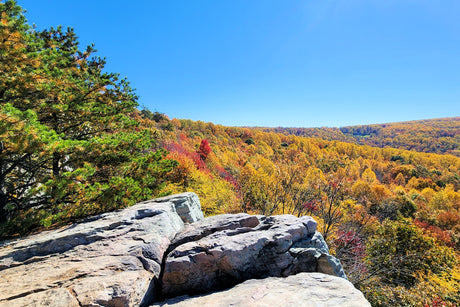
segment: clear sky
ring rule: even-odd
[[[169,0],[78,0],[18,0],[19,4],[28,11],[25,16],[40,29],[58,25],[74,27],[83,48],[86,44],[95,43],[99,55],[107,58],[107,70],[126,76],[140,97],[139,103],[154,111],[165,113],[171,118],[185,118],[232,126],[336,127],[348,125],[378,123],[456,116],[460,116],[460,1],[456,0]]]

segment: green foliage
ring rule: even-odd
[[[129,83],[117,74],[105,72],[105,61],[97,56],[93,45],[81,50],[73,30],[59,27],[37,32],[28,26],[20,8],[13,0],[0,3],[0,206],[0,236],[20,234],[131,205],[141,200],[171,193],[190,191],[198,193],[206,215],[244,211],[257,214],[280,214],[311,215],[318,221],[332,252],[342,257],[348,275],[375,306],[422,305],[441,301],[452,305],[459,302],[460,269],[455,256],[460,247],[460,158],[455,156],[421,153],[414,150],[455,153],[458,146],[458,118],[356,127],[336,128],[249,128],[227,127],[199,121],[169,119],[163,113],[136,110],[137,98]]]
[[[0,208],[0,222],[5,220],[13,216],[20,210],[25,207],[25,203],[35,206],[40,205],[43,201],[43,196],[38,193],[37,189],[33,189],[36,185],[35,180],[45,175],[40,166],[45,164],[51,150],[57,146],[60,138],[55,132],[39,122],[36,113],[32,110],[21,111],[8,104],[0,105]]]
[[[167,119],[166,115],[158,112],[153,112],[149,110],[146,108],[145,108],[140,112],[142,117],[155,121],[157,123],[164,122],[162,121],[167,121]]]
[[[391,285],[410,287],[414,286],[417,281],[417,274],[420,273],[426,274],[430,273],[439,274],[451,270],[457,263],[455,255],[450,249],[441,246],[437,246],[432,238],[425,236],[421,230],[407,220],[402,219],[397,221],[385,221],[368,243],[366,259],[370,270],[379,272],[381,282]]]
[[[399,211],[403,217],[409,218],[410,217],[414,217],[415,214],[417,210],[417,207],[413,200],[404,195],[398,195],[395,200],[398,205],[399,209]]]
[[[1,24],[0,31],[0,66],[2,77],[0,84],[0,199],[0,236],[26,232],[41,225],[47,227],[53,224],[74,220],[88,215],[129,206],[143,199],[151,198],[158,194],[167,180],[167,174],[176,166],[177,162],[165,159],[166,151],[158,150],[157,141],[160,133],[151,125],[143,126],[137,119],[137,98],[126,79],[120,79],[118,74],[105,72],[105,60],[95,56],[95,50],[92,45],[81,51],[75,34],[72,29],[52,28],[39,32],[34,31],[27,25],[21,9],[13,0],[0,3]]]

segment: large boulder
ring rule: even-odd
[[[180,306],[263,306],[316,305],[345,306],[352,301],[360,302],[362,295],[348,283],[339,261],[328,254],[328,248],[321,234],[316,231],[316,222],[310,217],[297,218],[291,215],[270,216],[253,216],[246,214],[234,214],[203,218],[198,197],[192,193],[185,193],[140,203],[126,209],[89,218],[73,225],[12,241],[0,243],[0,306],[145,306],[169,297],[185,294],[192,295],[231,287],[239,283],[244,283],[225,292],[208,295],[198,298],[182,298],[161,303],[166,306],[173,304]],[[322,272],[330,275],[306,275],[301,272]]]
[[[190,225],[174,239],[168,251],[162,275],[162,292],[165,297],[170,297],[183,294],[192,295],[227,288],[243,281],[255,278],[261,279],[271,276],[288,276],[303,272],[321,272],[341,277],[346,278],[339,261],[328,253],[328,248],[321,234],[316,231],[316,222],[310,217],[298,218],[292,215],[264,216],[253,216],[246,214],[235,214],[210,217]]]
[[[198,198],[193,192],[168,197],[141,203],[126,209],[93,217],[79,223],[56,230],[48,231],[19,240],[0,243],[0,306],[137,306],[154,298],[156,282],[160,274],[163,255],[178,232],[184,228],[184,223],[197,221],[203,217]]]
[[[258,307],[262,306],[281,307],[320,306],[355,307],[362,307],[371,306],[360,291],[355,288],[350,282],[345,279],[321,273],[301,273],[284,278],[280,277],[271,277],[264,279],[254,279],[246,281],[228,290],[194,297],[184,296],[171,299],[161,303],[158,303],[154,306],[173,307],[200,307],[205,306],[222,307],[233,306]]]

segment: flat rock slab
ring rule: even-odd
[[[63,228],[45,232],[18,240],[0,243],[0,306],[139,306],[147,293],[154,293],[153,281],[159,277],[164,253],[177,233],[184,228],[184,223],[199,220],[202,216],[198,197],[191,192],[165,198],[144,202],[120,211],[103,214]]]
[[[162,280],[162,292],[165,297],[172,297],[185,294],[191,295],[224,289],[249,279],[273,276],[287,276],[303,272],[321,272],[335,275],[346,278],[339,261],[328,254],[328,248],[321,234],[316,231],[316,222],[310,217],[298,218],[292,215],[264,216],[253,216],[246,214],[235,214],[214,216],[190,225],[182,232],[177,235],[170,247],[164,266]]]
[[[298,307],[307,306],[330,307],[334,306],[341,307],[362,307],[371,306],[360,291],[355,288],[350,282],[342,278],[337,277],[320,273],[301,273],[284,278],[280,277],[271,277],[260,280],[251,279],[228,290],[194,297],[184,296],[171,299],[152,306],[189,307],[198,307],[207,306],[220,307],[233,306],[256,307]]]

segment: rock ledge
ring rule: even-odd
[[[360,307],[371,306],[362,293],[358,290],[348,281],[342,278],[337,277],[320,273],[300,273],[284,278],[276,277],[272,277],[260,280],[253,279],[244,282],[230,289],[224,291],[193,297],[183,296],[168,300],[164,302],[156,304],[153,306],[174,307],[192,307],[211,306],[216,307],[237,306],[254,307],[259,306],[282,307],[321,306]]]
[[[147,306],[155,302],[159,306],[311,306],[369,306],[363,295],[348,282],[339,261],[330,255],[322,235],[316,231],[316,222],[309,216],[298,218],[291,215],[267,216],[253,216],[246,214],[223,215],[204,218],[198,197],[193,193],[185,193],[143,202],[129,208],[89,218],[73,225],[11,241],[0,242],[0,306]],[[161,302],[165,297],[172,299]],[[189,297],[206,293],[198,297]]]

